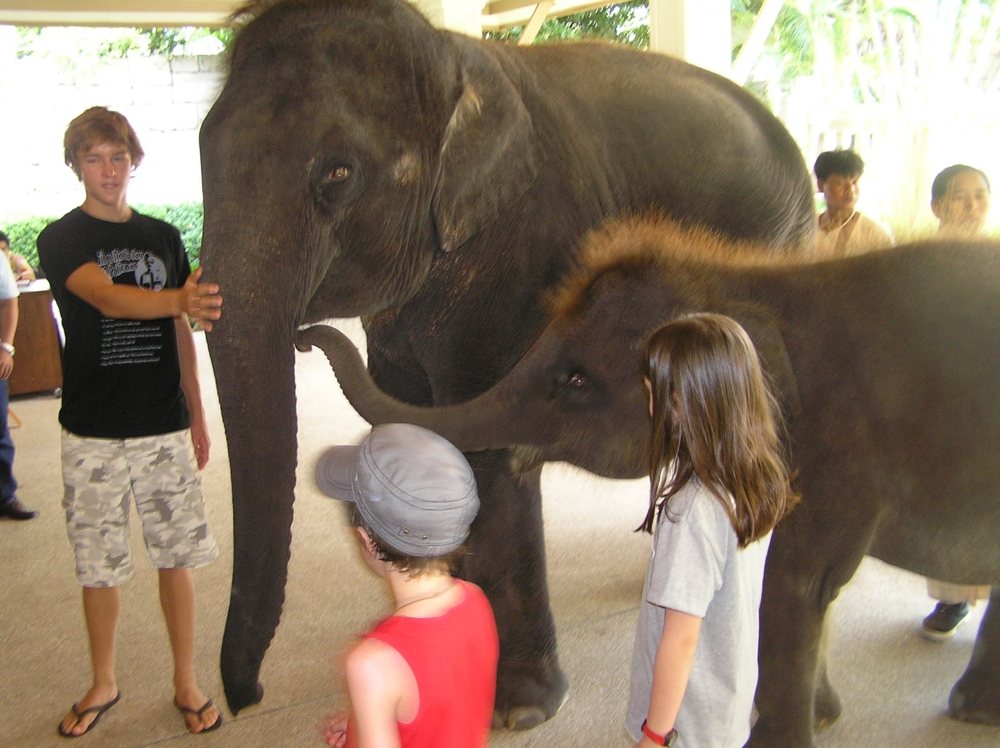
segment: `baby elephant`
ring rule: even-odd
[[[408,421],[437,431],[466,452],[515,444],[520,461],[564,460],[606,477],[638,477],[646,473],[647,405],[638,356],[651,332],[669,320],[686,313],[712,311],[736,318],[751,335],[783,407],[790,455],[803,501],[774,533],[766,568],[761,615],[760,672],[756,701],[760,715],[748,746],[776,748],[810,748],[814,722],[832,722],[840,713],[839,700],[828,682],[819,644],[826,609],[867,554],[918,574],[960,584],[1000,584],[1000,253],[1000,243],[924,242],[851,258],[814,263],[764,257],[703,231],[683,229],[667,221],[635,221],[614,224],[588,238],[585,263],[552,301],[550,323],[531,349],[505,379],[477,399],[448,408],[424,409],[398,404],[373,388],[352,346],[330,328],[311,328],[300,334],[300,346],[323,346],[351,403],[372,423]],[[950,712],[959,719],[1000,725],[1000,586],[996,586],[981,625],[970,665],[950,694]]]

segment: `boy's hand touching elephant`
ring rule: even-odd
[[[219,294],[219,288],[217,284],[211,283],[198,283],[204,270],[200,267],[191,273],[181,290],[181,309],[191,318],[197,320],[206,331],[212,331],[212,321],[217,320],[221,317],[222,298]]]

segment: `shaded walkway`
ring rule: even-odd
[[[356,556],[338,510],[312,486],[311,465],[325,445],[355,440],[367,426],[345,403],[324,359],[318,352],[298,355],[300,442],[299,484],[287,597],[282,622],[261,671],[266,700],[208,736],[189,736],[171,703],[169,648],[158,605],[155,574],[146,560],[138,560],[134,579],[124,587],[117,665],[123,699],[91,734],[73,745],[123,748],[193,746],[228,748],[319,746],[317,724],[330,709],[345,704],[333,663],[355,633],[387,611],[387,598]],[[556,719],[527,734],[495,733],[490,743],[497,748],[527,747],[629,746],[622,725],[635,616],[646,563],[649,537],[631,532],[644,515],[647,483],[602,481],[560,465],[548,465],[543,475],[551,598],[559,632],[560,658],[571,682],[570,699]],[[11,748],[67,747],[55,730],[58,720],[89,685],[89,668],[79,596],[60,511],[58,400],[45,396],[14,401],[25,426],[14,430],[21,499],[43,515],[29,523],[0,522],[0,564],[5,571],[0,593],[0,746]],[[983,607],[977,608],[952,641],[934,645],[917,636],[916,625],[931,607],[922,579],[868,559],[837,604],[830,675],[845,705],[838,724],[816,737],[819,748],[985,748],[1000,745],[1000,729],[956,723],[945,716],[948,692],[966,665]],[[204,478],[210,514],[222,551],[219,561],[197,573],[199,650],[196,659],[204,690],[223,700],[217,664],[228,601],[232,542],[225,440],[203,335],[197,335],[214,452]],[[145,556],[139,532],[133,532],[134,554]],[[356,322],[345,327],[359,334]]]

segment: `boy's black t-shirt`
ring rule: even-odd
[[[88,262],[96,262],[115,283],[142,287],[153,292],[182,286],[191,272],[179,233],[171,224],[134,212],[128,222],[118,223],[94,218],[78,208],[46,227],[37,239],[40,262],[50,282],[66,334],[63,355],[63,395],[59,421],[72,434],[88,437],[118,439],[164,434],[190,427],[190,416],[180,384],[180,368],[174,319],[138,320],[108,318],[64,287],[69,275]]]

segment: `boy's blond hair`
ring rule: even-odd
[[[121,114],[101,106],[96,106],[87,110],[70,122],[64,137],[64,155],[65,163],[72,168],[78,178],[82,179],[79,163],[80,154],[101,143],[109,143],[125,146],[129,152],[133,168],[141,163],[144,153],[136,134],[126,118]]]

